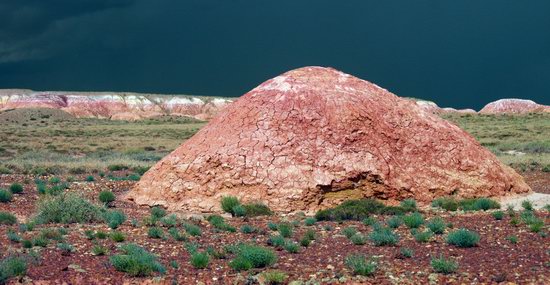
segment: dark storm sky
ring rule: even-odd
[[[331,66],[375,83],[401,96],[417,97],[432,100],[443,106],[480,108],[487,102],[506,97],[526,98],[550,105],[550,0],[413,0],[306,0],[217,0],[0,0],[0,88],[28,88],[39,90],[127,91],[239,96],[265,80],[290,69],[308,65]]]

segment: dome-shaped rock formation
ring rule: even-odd
[[[223,195],[234,195],[246,201],[262,201],[276,211],[316,210],[334,205],[350,198],[373,197],[392,201],[412,197],[421,202],[429,202],[435,197],[452,194],[463,197],[506,195],[530,190],[521,177],[510,168],[500,163],[494,155],[484,148],[464,131],[437,116],[423,111],[413,102],[398,97],[376,85],[330,68],[306,67],[288,72],[265,82],[230,105],[196,134],[149,170],[127,197],[139,204],[161,205],[173,210],[200,212],[220,211],[219,201]]]
[[[541,105],[531,100],[517,99],[502,99],[495,101],[488,104],[482,109],[480,111],[481,114],[521,114],[530,113],[537,112],[535,113],[544,112],[550,112],[550,106]]]

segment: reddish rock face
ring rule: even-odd
[[[220,211],[219,202],[223,195],[235,195],[246,201],[263,201],[276,211],[315,210],[331,206],[351,198],[372,197],[393,201],[412,197],[421,202],[429,202],[439,196],[454,194],[460,197],[497,196],[530,191],[521,177],[510,168],[501,164],[496,157],[458,127],[432,114],[423,111],[410,100],[400,98],[376,85],[330,68],[306,67],[291,71],[267,81],[243,96],[225,109],[194,136],[150,169],[127,197],[140,204],[162,205],[172,210],[199,212]]]
[[[60,109],[78,117],[92,117],[119,120],[136,120],[164,115],[186,116],[204,120],[210,119],[232,101],[222,98],[204,99],[199,97],[137,94],[131,93],[91,93],[82,92],[78,93],[72,92],[36,92],[29,90],[6,89],[0,91],[0,110],[22,108],[49,108]]]
[[[486,114],[521,114],[535,112],[550,112],[550,106],[540,105],[531,100],[515,99],[501,99],[494,102],[487,104],[479,113]]]

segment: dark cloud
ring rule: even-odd
[[[17,87],[44,90],[104,90],[199,94],[229,96],[238,96],[265,80],[287,70],[306,65],[332,66],[383,86],[399,95],[431,99],[444,106],[479,108],[489,101],[505,97],[528,98],[550,105],[550,16],[550,1],[533,0],[526,3],[510,0],[460,1],[398,0],[378,1],[356,0],[339,1],[321,0],[283,1],[211,0],[140,0],[109,1],[45,0],[25,1],[5,0],[0,3],[0,88]]]

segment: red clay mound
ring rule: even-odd
[[[411,197],[423,202],[429,202],[435,197],[454,194],[460,197],[495,196],[530,191],[521,177],[510,168],[501,164],[496,157],[458,127],[434,115],[423,111],[410,100],[402,99],[371,83],[330,68],[306,67],[290,71],[265,82],[230,105],[194,136],[150,169],[127,197],[140,204],[162,205],[170,209],[197,212],[220,211],[219,202],[223,195],[236,195],[245,201],[262,201],[276,211],[317,210],[351,198],[372,197],[393,201]]]
[[[502,99],[495,101],[488,104],[479,112],[482,114],[521,114],[537,112],[550,112],[550,106],[540,105],[531,100],[517,99]]]

